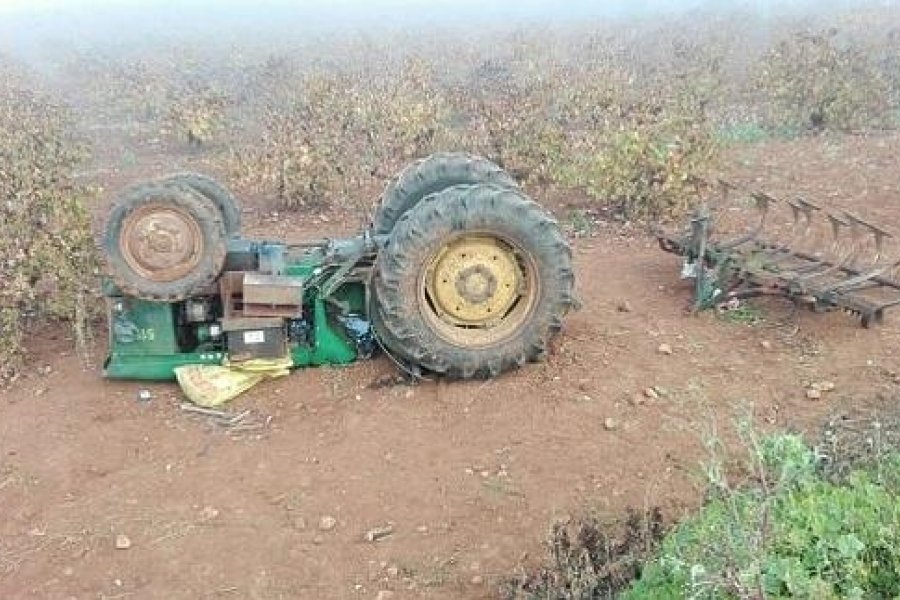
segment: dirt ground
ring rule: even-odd
[[[713,429],[726,436],[733,420],[749,410],[760,427],[814,431],[829,412],[900,393],[900,314],[891,315],[881,328],[866,330],[848,315],[797,313],[776,300],[757,305],[762,321],[752,324],[711,314],[687,315],[690,287],[678,279],[680,264],[640,231],[600,223],[591,236],[573,239],[582,309],[570,317],[548,360],[488,382],[427,381],[412,387],[391,381],[395,369],[385,357],[339,369],[311,369],[262,385],[228,407],[236,414],[250,410],[237,427],[182,410],[177,386],[104,381],[98,369],[104,351],[99,340],[92,365],[86,368],[63,333],[52,329],[35,332],[30,371],[0,398],[0,598],[330,599],[495,598],[500,579],[539,560],[550,522],[589,509],[616,517],[628,507],[661,506],[669,519],[676,519],[701,501],[703,438]],[[888,217],[899,230],[898,137],[842,137],[766,143],[731,151],[723,168],[731,177],[779,192],[794,191]],[[203,170],[202,160],[186,155],[169,156],[151,146],[132,165],[101,170],[91,175],[110,190],[134,177],[191,167]],[[248,205],[247,231],[294,237],[313,229],[337,227],[334,218],[303,215],[285,219]],[[806,399],[807,384],[831,380],[836,388],[817,401]],[[388,527],[393,532],[373,542],[367,532]],[[140,402],[137,392],[147,388],[152,399]]]

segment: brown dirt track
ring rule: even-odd
[[[844,314],[794,314],[779,302],[763,303],[764,323],[752,327],[710,315],[688,316],[689,287],[678,279],[679,264],[642,234],[600,225],[595,237],[573,239],[583,309],[571,316],[548,361],[488,382],[425,382],[415,387],[383,383],[396,371],[385,357],[340,369],[305,370],[256,389],[229,407],[236,412],[248,409],[260,429],[230,431],[203,417],[183,412],[175,385],[153,385],[149,403],[136,400],[142,383],[103,381],[97,368],[84,368],[64,336],[52,329],[36,333],[30,372],[0,397],[0,598],[375,598],[380,590],[394,590],[393,598],[493,598],[501,578],[540,559],[546,530],[554,519],[592,508],[615,517],[630,507],[658,505],[674,520],[701,500],[702,435],[714,425],[725,435],[733,419],[749,406],[761,427],[815,430],[832,411],[899,395],[900,310],[878,329],[865,330]],[[726,164],[729,176],[779,192],[795,191],[886,217],[900,231],[897,173],[900,137],[825,137],[791,142],[772,142],[733,151]],[[311,229],[305,216],[281,221],[275,232],[262,212],[247,211],[248,231],[296,237]],[[172,160],[157,157],[128,171],[102,175],[110,188],[141,174],[177,169]],[[819,402],[806,399],[805,383],[832,380],[837,388]],[[373,543],[365,540],[366,531],[392,522],[394,534]],[[650,385],[664,389],[660,399],[645,399],[641,392]],[[325,515],[336,518],[334,529],[319,529]],[[131,541],[128,549],[115,548],[120,533]],[[657,351],[663,342],[674,349],[670,356]]]

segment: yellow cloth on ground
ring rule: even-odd
[[[248,390],[263,380],[286,376],[293,363],[289,356],[279,359],[255,359],[238,363],[225,362],[222,366],[212,365],[189,365],[175,368],[175,376],[182,390],[191,402],[204,407],[220,406]]]

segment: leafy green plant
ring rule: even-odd
[[[724,320],[731,323],[740,324],[751,326],[759,324],[765,320],[765,313],[760,307],[746,302],[743,302],[734,307],[730,307],[726,306],[716,313]]]
[[[641,577],[622,598],[633,599],[671,597],[700,598],[885,598],[900,595],[900,507],[894,499],[899,489],[865,470],[857,470],[843,482],[828,481],[818,472],[816,455],[798,435],[780,434],[760,439],[746,436],[752,455],[748,481],[739,487],[729,483],[720,459],[710,462],[711,498],[698,514],[679,525],[664,541],[657,556],[646,565]]]

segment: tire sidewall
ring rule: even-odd
[[[390,241],[379,257],[375,280],[378,321],[385,333],[384,341],[405,358],[432,370],[465,377],[491,375],[542,356],[549,338],[558,330],[560,319],[571,303],[571,268],[568,248],[558,231],[555,221],[517,191],[493,186],[456,186],[427,198],[398,222]],[[531,260],[538,289],[525,321],[504,337],[484,346],[466,347],[452,342],[435,330],[420,295],[424,274],[434,254],[450,240],[469,233],[493,235],[511,244]],[[523,214],[532,218],[514,218]]]
[[[411,164],[390,181],[386,187],[375,215],[372,227],[375,234],[389,234],[404,215],[429,196],[454,186],[461,185],[489,184],[518,190],[515,180],[499,166],[485,158],[462,152],[445,152],[431,155]]]
[[[236,237],[240,234],[241,222],[241,214],[238,202],[232,193],[225,187],[212,178],[196,173],[179,173],[160,180],[161,184],[189,189],[203,196],[212,202],[217,210],[221,213],[226,235],[230,238]]]
[[[219,275],[223,266],[226,252],[225,233],[222,218],[210,200],[194,191],[159,185],[152,185],[134,189],[121,199],[111,211],[105,231],[103,248],[108,270],[115,283],[125,295],[158,301],[177,301],[188,297],[199,289],[212,283]],[[203,252],[197,265],[190,273],[175,281],[159,282],[148,280],[132,269],[122,254],[120,243],[123,227],[129,216],[140,208],[152,204],[173,205],[188,213],[197,224],[203,241]]]

